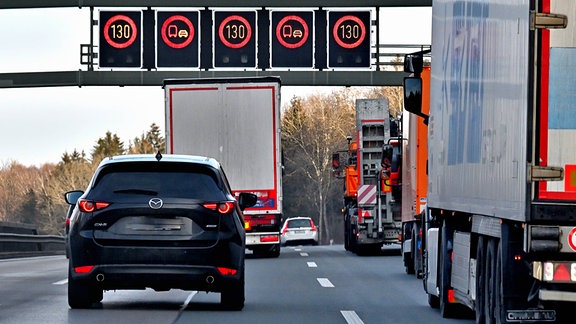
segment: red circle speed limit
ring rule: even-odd
[[[193,23],[187,17],[180,15],[174,15],[166,19],[162,26],[161,31],[161,35],[163,40],[169,47],[177,49],[184,48],[190,44],[193,40],[195,35],[195,29]]]
[[[295,15],[289,15],[280,20],[276,27],[276,37],[279,43],[283,46],[287,48],[292,49],[298,48],[305,44],[309,36],[309,30],[308,26],[306,22],[302,17]]]
[[[358,47],[364,40],[366,36],[366,27],[361,19],[356,16],[350,15],[346,15],[337,20],[334,26],[332,31],[334,39],[338,45],[344,48],[351,49]]]
[[[237,15],[232,15],[225,18],[221,23],[218,30],[218,34],[219,38],[223,44],[227,47],[234,49],[238,49],[244,47],[250,40],[252,36],[252,29],[250,24],[248,20],[241,16]]]
[[[123,15],[115,15],[106,21],[104,28],[104,37],[107,43],[111,46],[115,48],[120,49],[126,48],[133,44],[137,37],[138,31],[135,22],[130,17]]]
[[[568,239],[568,243],[570,247],[573,251],[576,251],[576,226],[575,228],[571,228],[573,229],[569,232],[567,239]]]

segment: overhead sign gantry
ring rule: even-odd
[[[241,8],[222,10],[217,8],[191,11],[166,11],[150,9],[139,11],[113,11],[103,10],[99,12],[99,35],[98,60],[100,68],[132,68],[153,69],[166,67],[197,68],[250,68],[254,69],[293,68],[323,69],[328,68],[372,68],[371,43],[375,34],[373,23],[374,9],[352,10],[339,8],[298,10],[274,8],[248,9]],[[145,37],[155,40],[155,45],[143,49],[142,42]],[[201,51],[212,55],[200,55]]]
[[[292,0],[288,3],[284,0],[220,0],[216,3],[203,0],[125,0],[119,2],[115,0],[2,0],[0,9],[46,8],[67,7],[89,8],[91,13],[90,25],[91,31],[90,44],[81,44],[80,59],[89,70],[0,73],[0,88],[27,87],[113,85],[127,86],[160,85],[165,78],[239,77],[248,74],[255,76],[280,76],[284,85],[363,86],[401,85],[404,73],[383,69],[382,56],[395,57],[403,52],[390,52],[391,47],[379,43],[378,12],[383,7],[418,7],[431,6],[432,0]],[[255,12],[254,23],[239,25],[240,20],[229,20],[233,25],[223,25],[223,38],[215,33],[216,12],[240,13]],[[94,9],[110,12],[110,16],[93,18]],[[103,31],[109,19],[121,13],[128,13],[108,23],[109,30]],[[420,49],[429,45],[407,45],[411,52]],[[248,26],[252,27],[250,38],[246,43]],[[223,44],[224,50],[216,49],[218,41]],[[362,18],[363,12],[370,12],[370,18]],[[254,56],[252,46],[256,48]]]

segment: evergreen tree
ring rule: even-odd
[[[160,130],[160,127],[154,123],[153,123],[148,131],[140,136],[135,138],[129,145],[128,152],[130,154],[153,154],[159,152],[165,152],[165,140]]]
[[[112,134],[109,130],[105,135],[105,136],[97,140],[97,144],[93,147],[92,154],[92,164],[98,164],[103,158],[117,155],[121,155],[125,153],[124,144],[116,134]]]

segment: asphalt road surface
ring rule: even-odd
[[[442,319],[438,309],[430,308],[420,280],[405,274],[398,248],[384,248],[380,256],[359,256],[345,251],[342,245],[328,246],[308,246],[284,247],[278,259],[258,258],[248,254],[246,262],[246,303],[242,312],[222,310],[219,304],[219,294],[190,291],[173,290],[166,292],[157,292],[150,290],[107,291],[101,304],[91,309],[71,310],[67,303],[67,259],[63,256],[0,260],[0,323],[138,323],[287,323],[294,324],[315,323],[356,323],[474,323],[471,319],[464,316],[459,319]]]

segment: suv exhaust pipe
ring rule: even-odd
[[[96,281],[101,282],[102,282],[106,279],[105,278],[104,274],[100,273],[96,275]]]
[[[211,284],[213,284],[215,280],[213,276],[209,275],[211,276],[207,276],[206,279],[206,283]]]

